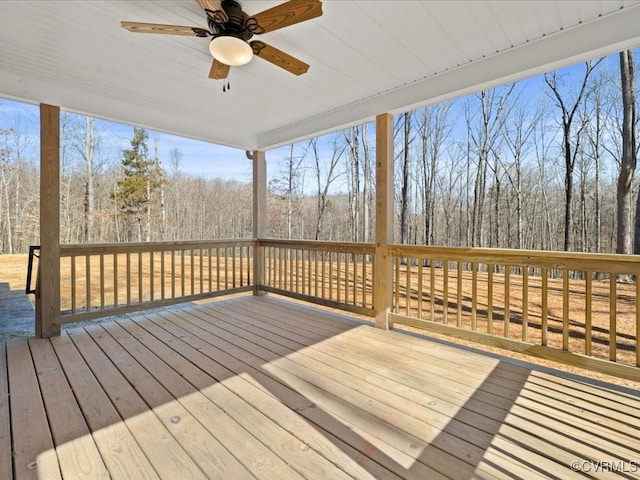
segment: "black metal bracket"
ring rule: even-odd
[[[31,288],[34,258],[39,258],[40,246],[30,246],[29,250],[28,267],[25,292],[27,294],[37,294],[38,280],[36,277],[36,288]],[[38,253],[36,255],[36,249]]]

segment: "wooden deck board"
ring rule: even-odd
[[[157,480],[159,477],[137,442],[134,436],[120,416],[97,380],[69,337],[64,333],[60,337],[49,339],[64,370],[70,385],[74,392],[77,403],[82,412],[106,467],[112,479],[121,479],[140,478]]]
[[[238,348],[207,336],[209,343],[203,341],[200,336],[190,334],[188,325],[186,330],[164,318],[154,316],[153,321],[167,330],[165,335],[154,328],[154,334],[160,333],[159,338],[163,340],[168,337],[173,348],[182,355],[191,359],[206,370],[210,375],[226,378],[225,383],[231,390],[237,391],[238,379],[251,386],[262,395],[256,394],[250,398],[258,409],[262,402],[261,397],[265,396],[280,399],[283,408],[275,409],[271,408],[262,410],[286,428],[290,423],[291,433],[296,433],[310,445],[335,463],[340,464],[356,478],[370,478],[369,472],[374,473],[374,478],[399,478],[379,466],[368,457],[347,446],[342,440],[351,436],[351,431],[339,422],[332,422],[332,428],[327,433],[333,437],[333,443],[328,443],[325,437],[299,418],[291,418],[291,411],[317,424],[319,411],[308,399],[278,382],[259,370],[262,362],[258,362],[257,370],[232,355]],[[360,468],[356,468],[356,463],[367,467],[363,474]],[[174,334],[180,337],[183,341],[175,342]],[[224,366],[214,362],[214,358],[222,362]],[[285,421],[281,416],[281,410],[285,411]],[[161,316],[171,317],[172,313]],[[348,455],[342,452],[347,451]]]
[[[232,452],[244,453],[245,467],[250,469],[260,478],[301,478],[276,455],[244,431],[243,427],[234,420],[219,402],[224,393],[225,388],[213,381],[202,392],[190,385],[183,377],[161,360],[118,325],[106,325],[106,330],[126,346],[131,357],[123,362],[124,371],[128,378],[137,378],[136,372],[132,372],[133,358],[140,363],[140,376],[148,376],[157,380],[146,380],[160,389],[167,389],[165,397],[159,401],[165,411],[169,405],[172,410],[162,413],[169,418],[188,419],[191,415],[202,424],[185,424],[184,435],[180,440],[182,445],[187,445],[190,452],[206,446],[208,451],[213,445],[222,447],[218,439],[226,440]],[[215,471],[215,463],[219,463],[219,478],[229,478],[233,473],[234,468],[227,468],[227,463],[233,461],[238,472],[237,478],[248,477],[248,472],[227,450],[219,452],[220,457],[206,471]],[[111,348],[111,354],[124,359],[128,356]],[[220,439],[206,437],[216,433]],[[181,401],[175,403],[172,394]],[[177,368],[181,370],[188,367],[184,365]],[[246,455],[247,451],[252,451],[251,457]],[[207,459],[206,449],[202,456]],[[155,403],[158,399],[149,398]],[[238,404],[243,401],[238,397]],[[157,379],[162,379],[161,385]]]
[[[442,414],[428,406],[428,401],[414,402],[407,398],[403,398],[396,392],[400,390],[389,378],[383,388],[377,387],[368,374],[371,369],[371,362],[367,363],[367,369],[361,369],[354,375],[355,365],[340,372],[331,367],[347,362],[340,362],[341,354],[337,353],[336,357],[323,358],[318,354],[316,346],[312,349],[305,349],[300,353],[289,352],[288,358],[301,362],[305,369],[318,374],[317,378],[329,378],[338,381],[338,385],[348,385],[357,391],[367,391],[367,396],[377,400],[382,408],[396,409],[385,414],[397,426],[401,423],[401,416],[405,414],[405,422],[402,430],[406,432],[419,432],[418,437],[431,428],[436,436],[440,436],[437,442],[430,442],[431,447],[440,445],[442,452],[461,452],[452,470],[444,472],[450,475],[462,472],[461,461],[467,461],[471,456],[474,446],[482,446],[488,443],[499,426],[500,422],[494,422],[493,429],[487,433],[477,428],[477,422],[483,420],[476,415],[475,422],[463,423],[450,415]],[[260,312],[260,318],[251,320],[247,317],[242,319],[253,324],[252,333],[257,331],[260,338],[268,336],[259,330],[265,323],[267,314]],[[448,426],[447,436],[441,434],[442,430]],[[343,393],[338,395],[341,399],[349,397]],[[384,413],[375,415],[384,419]],[[311,356],[308,360],[301,359],[305,356]],[[241,322],[235,318],[234,324]],[[324,369],[317,367],[324,364]],[[377,358],[379,362],[386,359]],[[440,468],[448,468],[442,464]],[[517,468],[513,464],[510,469]],[[429,413],[422,413],[429,409]]]
[[[11,421],[9,405],[8,379],[7,368],[6,345],[0,342],[0,478],[7,479],[13,479],[12,453],[11,434]]]
[[[396,438],[393,446],[408,455],[418,448],[430,451],[432,461],[440,462],[440,467],[445,474],[451,475],[455,472],[461,473],[465,466],[462,462],[476,455],[475,460],[480,460],[483,451],[474,447],[473,437],[484,434],[476,430],[464,429],[457,431],[455,426],[442,435],[442,429],[448,422],[444,418],[439,422],[434,420],[433,416],[421,415],[419,410],[405,404],[403,409],[389,399],[390,393],[365,382],[353,376],[349,377],[331,366],[306,358],[306,355],[296,353],[296,349],[285,347],[280,344],[269,343],[267,332],[261,330],[256,326],[249,332],[239,324],[241,320],[235,319],[233,323],[229,322],[225,326],[216,325],[254,343],[250,345],[241,341],[248,351],[253,351],[265,361],[276,360],[268,367],[291,382],[296,382],[297,388],[306,388],[318,395],[332,395],[351,405],[355,405],[362,411],[369,411],[375,422],[353,424],[366,431],[368,427],[370,435],[379,435],[384,431],[390,439],[392,434]],[[345,410],[340,405],[334,404],[339,411],[332,411],[338,415]],[[275,352],[276,356],[272,358],[269,352]]]
[[[206,476],[172,434],[169,419],[161,419],[144,401],[136,391],[127,378],[120,373],[108,357],[84,330],[71,330],[70,337],[122,418],[159,476],[164,479],[180,478],[191,479],[204,479]]]
[[[270,297],[241,297],[147,313],[72,330],[58,338],[0,344],[0,478],[262,478],[422,479],[455,478],[584,478],[583,473],[570,470],[574,460],[591,466],[588,478],[640,478],[640,393],[515,361],[393,331],[385,332],[329,312]],[[603,463],[619,469],[615,472],[593,467]]]
[[[44,478],[60,479],[61,475],[57,455],[53,447],[53,443],[33,362],[27,340],[18,340],[7,343],[8,377],[12,426],[11,424],[13,446],[12,450],[14,457],[14,476],[15,480]]]
[[[110,478],[103,462],[83,416],[50,342],[43,339],[30,339],[29,343],[53,439],[59,460],[62,477],[82,479],[99,479]]]

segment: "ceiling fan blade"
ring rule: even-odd
[[[197,27],[171,25],[148,23],[121,21],[121,27],[135,33],[146,33],[165,34],[191,36],[209,36],[208,30]]]
[[[230,66],[222,63],[215,59],[212,64],[210,69],[209,78],[214,79],[223,79],[227,78],[228,74],[229,74]]]
[[[220,22],[225,22],[228,20],[228,16],[222,7],[222,0],[196,0],[199,5],[203,10],[211,12],[212,15],[214,15],[214,19]]]
[[[322,4],[320,0],[291,0],[254,15],[246,19],[245,24],[251,33],[258,34],[269,32],[317,17],[322,15]]]
[[[275,65],[296,75],[301,75],[307,72],[309,68],[309,65],[286,53],[261,41],[252,41],[250,43],[255,55]]]

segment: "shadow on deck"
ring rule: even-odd
[[[0,470],[0,478],[253,478],[339,478],[414,479],[467,478],[585,478],[571,467],[573,463],[597,478],[638,478],[640,403],[638,392],[567,375],[544,368],[398,332],[384,332],[342,316],[270,297],[241,297],[134,316],[66,331],[60,338],[17,340],[0,346],[0,453]]]

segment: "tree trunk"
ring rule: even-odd
[[[631,228],[631,185],[636,166],[635,137],[634,133],[635,121],[635,88],[632,50],[627,50],[619,53],[623,112],[622,135],[622,155],[619,175],[617,183],[617,226],[616,253],[629,254],[633,251]]]
[[[94,239],[94,207],[95,203],[93,161],[94,159],[95,145],[94,133],[95,119],[90,117],[85,117],[85,129],[84,156],[86,167],[85,200],[84,205],[85,226],[84,237],[86,242],[91,243]]]
[[[367,125],[366,123],[362,125],[362,134],[361,139],[363,147],[364,172],[363,187],[363,234],[362,238],[363,242],[369,242],[370,236],[370,219],[371,185],[370,179],[371,171],[371,162],[370,153],[367,135]]]
[[[404,113],[404,134],[403,157],[403,170],[402,174],[400,224],[400,240],[402,244],[409,243],[409,227],[408,223],[409,207],[409,166],[410,156],[409,152],[411,125],[411,116],[410,112]]]
[[[164,178],[160,185],[160,208],[161,214],[160,237],[160,241],[164,241],[165,237],[166,223],[166,214],[165,191],[165,183]],[[158,172],[163,172],[162,163],[160,159],[159,152],[159,146],[158,137],[156,133],[154,133],[154,155],[155,167]]]

